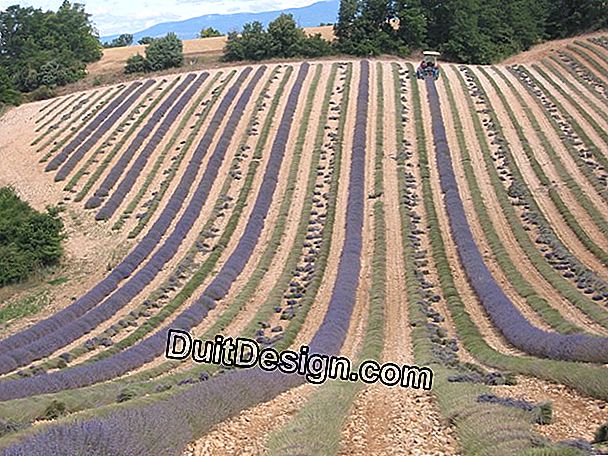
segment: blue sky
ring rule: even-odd
[[[76,2],[86,4],[86,11],[92,14],[92,18],[101,36],[127,32],[136,32],[158,23],[185,19],[210,14],[227,14],[241,12],[259,12],[307,6],[319,0],[125,0],[79,0]],[[0,0],[0,10],[14,4],[56,10],[63,0]]]

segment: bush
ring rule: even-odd
[[[535,424],[544,425],[551,424],[553,416],[552,402],[543,402],[538,404],[533,411],[533,419]]]
[[[136,53],[138,54],[132,56],[128,58],[124,71],[125,74],[139,73],[147,71],[148,67],[146,58],[141,55],[142,54]]]
[[[0,419],[0,438],[6,435],[17,432],[27,426],[26,424],[15,422],[11,420]]]
[[[608,423],[606,423],[600,426],[599,426],[594,435],[594,439],[592,443],[608,443]]]
[[[224,50],[223,60],[228,61],[252,60],[256,61],[273,58],[318,57],[332,53],[332,47],[330,43],[322,38],[320,34],[308,37],[302,29],[298,27],[292,15],[282,14],[268,25],[267,31],[260,22],[253,22],[244,25],[243,31],[240,35],[235,32],[229,34],[226,46]]]
[[[35,271],[42,267],[57,264],[63,253],[61,242],[64,237],[63,230],[64,226],[55,209],[49,207],[46,214],[38,212],[20,199],[11,187],[0,188],[0,286],[25,280]]]
[[[42,86],[62,86],[81,79],[85,76],[85,66],[81,63],[75,63],[69,66],[58,60],[51,60],[40,67],[38,74],[38,84]]]
[[[132,399],[136,397],[136,393],[131,390],[127,389],[122,389],[124,390],[121,390],[117,397],[117,402],[120,403],[125,402]]]
[[[147,45],[152,43],[155,39],[155,38],[148,36],[144,37],[142,37],[138,42],[138,44],[143,45]]]
[[[219,37],[224,35],[219,31],[218,30],[213,28],[214,27],[207,27],[209,28],[202,29],[199,35],[201,39],[202,38]]]
[[[303,43],[302,52],[303,56],[311,58],[324,56],[329,55],[333,53],[332,45],[319,34],[315,34],[306,38]]]
[[[149,72],[150,71],[157,71],[175,67],[180,67],[183,63],[183,46],[182,42],[175,33],[168,33],[165,37],[154,40],[146,49],[146,59]]]
[[[67,409],[66,404],[62,402],[57,400],[53,400],[46,408],[41,418],[43,419],[50,420],[56,419],[67,414]]]

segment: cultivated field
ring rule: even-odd
[[[608,419],[608,36],[595,35],[563,43],[518,63],[479,67],[444,64],[438,82],[416,80],[414,63],[392,60],[348,60],[219,68],[107,86],[13,109],[0,119],[0,185],[10,184],[37,209],[53,203],[62,206],[69,236],[61,283],[44,286],[50,302],[29,316],[2,322],[0,345],[0,415],[7,430],[0,437],[1,455],[488,455],[589,455],[595,430]],[[368,359],[433,369],[432,391],[337,380],[314,386],[300,376],[168,360],[164,355],[168,328],[183,328],[204,341],[219,335],[249,337],[280,351],[308,344],[313,352],[344,355],[357,364]],[[10,299],[24,299],[36,291],[27,288]]]

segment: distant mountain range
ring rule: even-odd
[[[315,27],[322,23],[334,23],[337,19],[339,8],[340,0],[328,0],[315,3],[306,7],[288,9],[276,11],[256,13],[216,14],[202,16],[181,21],[161,23],[133,34],[135,43],[144,36],[158,37],[163,36],[170,32],[174,32],[182,39],[192,39],[197,37],[202,28],[212,27],[223,33],[241,30],[244,24],[254,21],[258,21],[266,25],[283,13],[292,14],[301,27]],[[116,34],[101,37],[102,42],[110,41],[120,35]],[[129,30],[124,33],[131,33]]]

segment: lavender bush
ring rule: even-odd
[[[229,371],[219,378],[212,378],[174,395],[170,399],[135,406],[113,412],[101,418],[55,426],[3,451],[4,456],[53,454],[58,455],[129,455],[142,454],[163,456],[180,455],[186,444],[219,422],[247,407],[269,400],[282,392],[303,382],[305,378],[295,375],[284,375],[277,372],[267,373],[257,369]],[[369,63],[365,60],[361,65],[355,134],[350,170],[349,195],[347,205],[344,248],[341,253],[337,276],[325,319],[312,340],[313,351],[336,353],[345,338],[356,297],[360,267],[365,196],[364,191],[366,134],[369,96]],[[273,145],[270,161],[275,163],[266,171],[263,188],[271,194],[263,196],[261,190],[255,206],[257,210],[267,210],[267,198],[272,196],[276,182],[276,178],[291,123],[293,112],[298,101],[297,94],[292,91],[279,130],[285,133],[277,136]],[[253,248],[245,241],[230,267],[226,264],[220,273],[235,274],[243,260],[238,256]],[[208,291],[222,295],[229,282],[220,281],[208,287]],[[265,215],[254,210],[251,220],[255,225],[261,216],[262,224]],[[215,300],[204,293],[205,303],[200,302],[199,311]],[[296,83],[296,89],[309,68],[303,65]],[[248,232],[253,235],[262,229],[256,226]],[[186,315],[182,314],[188,322],[194,315]]]
[[[608,339],[584,334],[570,334],[566,335],[542,330],[532,325],[519,311],[496,282],[486,265],[471,232],[460,196],[452,163],[441,112],[440,101],[434,81],[426,80],[427,89],[432,118],[432,127],[441,185],[451,230],[459,256],[470,283],[493,323],[513,346],[531,355],[560,360],[608,363]]]
[[[67,160],[72,153],[77,157],[76,161],[80,160],[90,149],[116,122],[137,99],[150,87],[156,82],[153,80],[147,80],[144,84],[138,83],[133,84],[117,97],[92,121],[58,154],[51,160],[44,171],[51,171],[55,170]],[[63,173],[55,175],[55,181],[59,181],[64,180],[68,173]]]
[[[132,299],[153,279],[167,261],[172,258],[180,244],[187,234],[198,214],[214,181],[226,149],[218,147],[212,157],[190,204],[182,216],[175,229],[146,265],[109,298],[104,303],[104,307],[95,314],[88,315],[86,320],[78,320],[117,289],[119,283],[130,276],[150,254],[165,234],[184,202],[195,179],[198,171],[215,135],[239,89],[252,70],[246,67],[226,95],[215,114],[207,131],[197,147],[175,191],[157,220],[141,241],[111,273],[85,295],[63,310],[23,331],[0,342],[0,372],[5,373],[51,353],[56,349],[66,345],[68,340],[75,340],[115,313]],[[260,67],[231,114],[230,127],[223,133],[231,136],[250,98],[256,83],[265,71],[265,67]],[[49,341],[45,343],[44,336],[50,336]]]

